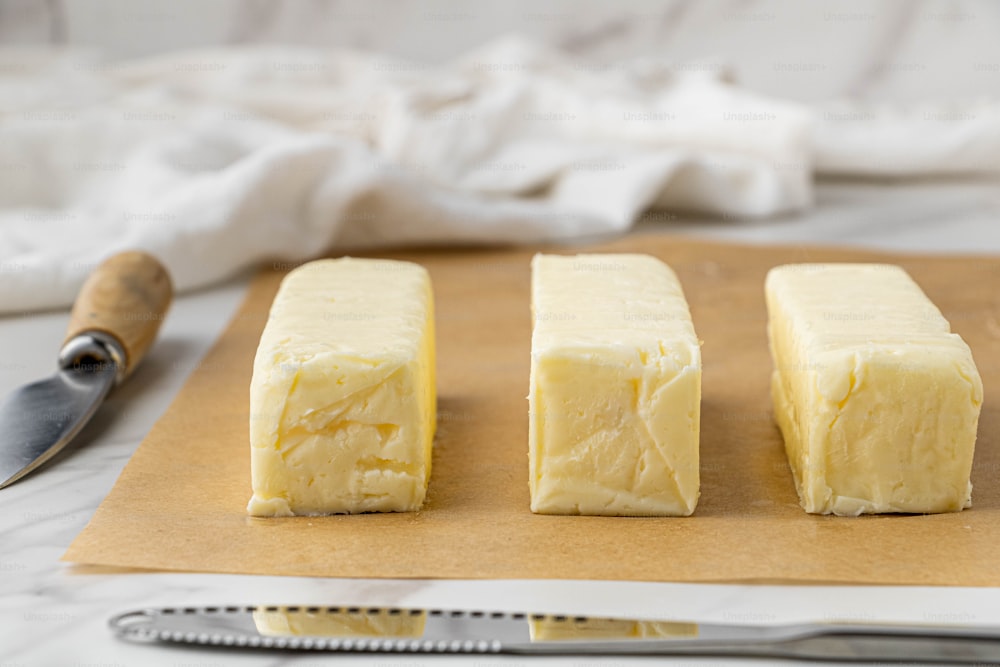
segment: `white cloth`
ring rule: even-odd
[[[901,174],[998,170],[1000,112],[995,105],[966,125],[952,121],[947,136],[929,139],[925,119],[909,125],[857,107],[819,111],[757,95],[693,66],[680,68],[650,59],[591,70],[535,45],[512,39],[495,43],[445,66],[431,67],[350,52],[271,48],[193,52],[110,66],[78,55],[0,51],[0,313],[69,305],[85,277],[101,259],[126,248],[142,248],[163,259],[180,291],[208,285],[264,260],[300,261],[334,249],[386,244],[520,242],[577,238],[625,231],[648,208],[748,217],[769,216],[810,206],[813,172]]]

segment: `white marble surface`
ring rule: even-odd
[[[435,606],[659,617],[703,621],[758,623],[839,619],[1000,624],[1000,589],[690,585],[614,582],[614,569],[609,566],[607,582],[523,581],[420,581],[274,578],[194,574],[144,574],[110,575],[76,573],[58,559],[109,490],[132,452],[209,347],[240,300],[247,278],[178,299],[150,356],[127,385],[116,392],[76,443],[48,467],[0,493],[0,665],[49,665],[267,665],[326,662],[323,656],[298,656],[130,645],[114,639],[105,626],[111,614],[137,607],[163,605],[280,603]],[[831,182],[820,184],[818,209],[806,216],[759,222],[689,220],[678,216],[649,216],[640,228],[751,242],[817,242],[904,250],[1000,253],[1000,190],[997,183],[865,183]],[[9,352],[0,363],[0,395],[51,370],[67,319],[65,312],[0,319],[0,338]],[[460,664],[451,657],[379,655],[338,657],[338,663],[394,665]],[[548,659],[547,663],[567,665],[624,665],[642,661],[603,657]],[[528,664],[532,659],[478,656],[461,664]],[[744,664],[733,660],[679,660],[675,664]]]

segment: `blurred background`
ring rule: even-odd
[[[68,305],[84,277],[101,258],[125,247],[141,247],[163,257],[182,291],[211,285],[266,261],[298,262],[335,249],[419,243],[482,243],[591,240],[642,229],[748,242],[829,243],[912,250],[1000,253],[1000,4],[984,0],[884,0],[826,3],[783,0],[629,1],[512,0],[505,2],[355,0],[0,0],[0,310],[20,312]]]
[[[889,101],[921,101],[1000,94],[1000,5],[976,0],[859,0],[835,2],[796,2],[788,0],[629,0],[608,3],[597,0],[510,0],[506,2],[363,0],[151,0],[139,3],[126,0],[3,0],[0,4],[0,41],[7,45],[52,45],[97,48],[113,59],[135,58],[181,49],[220,45],[288,43],[325,48],[338,47],[383,52],[423,62],[441,63],[469,51],[490,40],[513,33],[548,44],[594,67],[607,66],[631,57],[657,55],[679,63],[695,60],[731,66],[742,83],[763,93],[809,102],[847,96]]]

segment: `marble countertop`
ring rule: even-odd
[[[0,493],[0,665],[19,665],[267,665],[329,662],[331,656],[298,656],[128,644],[115,639],[106,627],[110,615],[140,606],[273,603],[427,606],[574,613],[758,624],[835,619],[1000,624],[1000,588],[830,587],[545,581],[458,581],[315,579],[182,574],[96,574],[77,571],[58,560],[113,485],[124,464],[210,346],[242,298],[248,275],[226,284],[178,299],[152,352],[127,385],[115,392],[82,434],[53,464]],[[769,221],[701,220],[650,214],[637,228],[747,242],[818,243],[864,246],[903,251],[1000,253],[1000,189],[997,182],[878,182],[821,182],[816,209],[804,215]],[[0,338],[9,352],[0,362],[0,395],[51,371],[67,320],[66,312],[0,319]],[[423,655],[337,656],[338,664],[418,665],[456,663],[456,659]],[[545,661],[565,665],[624,665],[632,662],[615,656],[590,659],[558,658]],[[475,665],[528,663],[527,658],[475,656]],[[681,659],[675,664],[746,664],[742,661]]]

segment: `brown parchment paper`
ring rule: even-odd
[[[1000,585],[1000,411],[995,394],[1000,382],[1000,257],[919,257],[801,247],[753,247],[700,242],[659,235],[625,238],[606,245],[551,249],[555,252],[646,252],[668,261],[682,280],[698,334],[703,340],[702,474],[701,501],[690,518],[626,518],[535,516],[527,509],[527,391],[530,343],[529,260],[535,249],[379,253],[422,263],[432,274],[437,303],[439,424],[426,508],[416,513],[273,519],[248,518],[244,509],[249,497],[248,392],[253,354],[281,273],[267,270],[256,278],[234,320],[132,458],[108,496],[63,559],[100,566],[252,574],[406,578],[560,578],[667,581],[765,581],[890,584]],[[973,474],[973,508],[958,514],[845,518],[806,515],[799,507],[778,430],[773,424],[768,390],[771,362],[766,343],[763,278],[772,265],[806,261],[890,261],[908,269],[971,346],[986,388]]]

